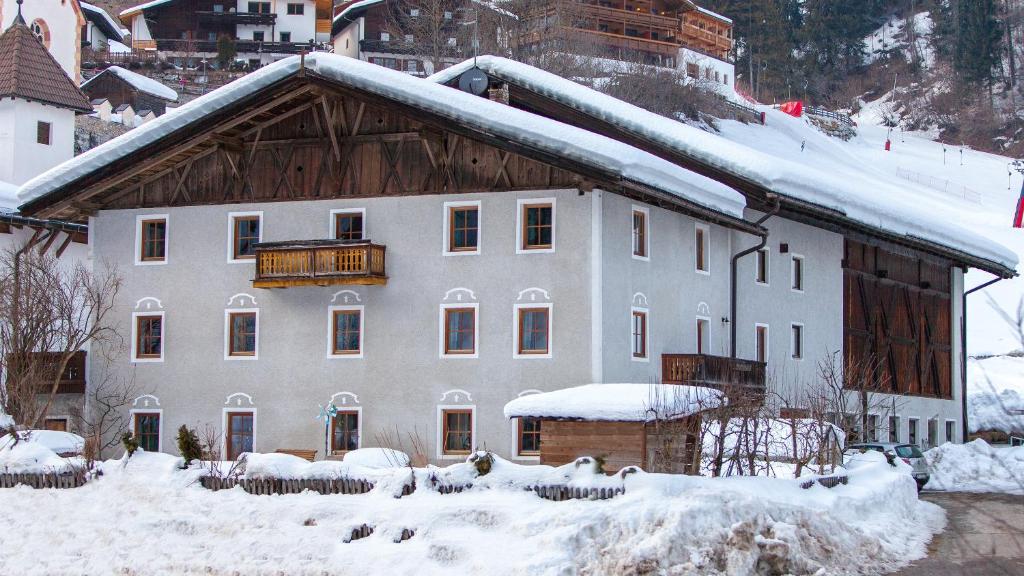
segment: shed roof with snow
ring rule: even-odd
[[[524,417],[546,419],[623,422],[648,422],[660,419],[675,419],[684,418],[702,411],[719,407],[724,397],[721,391],[705,387],[681,385],[631,383],[591,384],[547,392],[528,394],[515,399],[505,405],[504,414],[507,419]]]
[[[79,2],[85,17],[101,30],[108,39],[121,42],[125,39],[122,29],[118,24],[106,11],[99,7],[85,2]]]
[[[81,88],[87,92],[90,86],[98,83],[100,79],[106,76],[112,76],[128,85],[134,90],[171,102],[177,101],[178,97],[177,92],[156,80],[118,66],[111,66],[83,83]]]
[[[864,234],[1007,277],[1013,277],[1018,260],[1016,253],[997,243],[932,214],[913,194],[907,194],[913,183],[893,183],[861,167],[853,178],[778,156],[766,154],[689,125],[672,120],[532,66],[495,56],[481,56],[438,72],[426,79],[450,86],[475,65],[494,80],[510,85],[513,106],[518,99],[544,114],[629,143],[731,186],[745,195],[750,207],[767,212],[773,205],[773,197],[779,197],[782,216],[819,227]]]

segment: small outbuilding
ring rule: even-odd
[[[506,418],[518,420],[521,455],[526,441],[528,449],[539,456],[540,463],[554,466],[563,465],[584,455],[602,459],[606,472],[613,472],[627,466],[637,466],[649,471],[694,474],[699,472],[700,456],[699,435],[702,412],[721,407],[724,395],[718,390],[704,387],[681,385],[626,383],[622,384],[592,384],[559,390],[524,395],[506,404],[504,411]]]
[[[121,104],[114,109],[114,113],[112,117],[113,121],[118,122],[130,128],[135,126],[135,113],[133,107],[129,104]]]
[[[95,113],[96,113],[100,120],[108,121],[109,123],[113,108],[108,99],[104,98],[91,99],[91,104]]]
[[[81,89],[90,99],[107,98],[115,108],[128,103],[135,110],[149,109],[157,116],[164,114],[167,104],[178,101],[178,93],[155,79],[139,74],[118,66],[111,66],[82,84]]]
[[[156,118],[156,114],[151,110],[147,109],[143,109],[136,112],[136,126],[141,125],[152,120]]]

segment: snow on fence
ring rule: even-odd
[[[527,489],[532,491],[540,497],[548,500],[557,501],[576,499],[601,500],[610,499],[625,492],[625,487],[590,487],[584,488],[561,485],[548,485],[546,486],[533,486]]]
[[[952,196],[958,198],[977,204],[982,204],[982,194],[978,191],[957,183],[951,181],[912,171],[907,170],[897,167],[897,176],[909,181],[918,183]]]
[[[88,481],[84,470],[67,473],[22,473],[14,474],[10,473],[0,474],[0,488],[12,488],[19,485],[24,485],[35,489],[52,488],[59,489],[76,488],[84,485]]]
[[[849,477],[845,475],[839,475],[837,476],[828,476],[808,479],[801,482],[800,487],[804,489],[809,489],[816,483],[827,488],[834,488],[840,484],[847,485],[849,481]]]
[[[804,107],[804,113],[806,114],[833,120],[847,127],[854,127],[854,120],[848,114],[828,110],[821,107],[811,106],[813,107]]]
[[[208,476],[201,479],[201,485],[205,488],[215,491],[232,488],[239,486],[248,493],[258,495],[285,494],[298,494],[308,490],[322,494],[362,494],[370,492],[375,485],[368,480],[351,478],[327,479],[308,479],[246,478],[220,477]],[[408,485],[403,488],[402,495],[412,494],[413,487]]]

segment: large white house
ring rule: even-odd
[[[108,364],[91,354],[94,378],[132,378],[140,393],[128,411],[145,449],[174,452],[173,432],[182,424],[215,430],[229,459],[247,451],[317,450],[321,456],[416,437],[431,462],[462,458],[472,449],[485,448],[520,461],[537,460],[538,422],[505,420],[503,406],[519,396],[594,383],[653,382],[715,385],[732,380],[758,389],[773,381],[784,391],[799,391],[825,356],[879,354],[898,413],[879,412],[871,434],[924,444],[961,440],[963,271],[970,266],[1012,277],[1016,255],[888,194],[870,192],[878,181],[850,182],[770,157],[523,65],[494,58],[477,60],[489,86],[509,94],[508,104],[449,88],[472,63],[427,80],[338,55],[318,53],[274,63],[30,181],[21,189],[24,215],[89,223],[92,252],[125,274],[116,314],[129,345]],[[316,417],[331,404],[339,411],[326,422]]]

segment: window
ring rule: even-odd
[[[222,4],[214,4],[213,7],[213,12],[218,13],[223,13],[224,11],[224,5]]]
[[[550,357],[550,306],[517,306],[517,343],[516,356],[533,356]]]
[[[755,280],[758,284],[767,285],[769,284],[769,253],[768,249],[764,248],[756,251],[755,276]]]
[[[44,430],[66,432],[68,431],[68,420],[65,418],[45,418],[43,428]]]
[[[165,263],[167,258],[168,220],[166,216],[163,217],[139,217],[137,232],[138,236],[138,243],[136,264],[144,264]]]
[[[420,9],[416,8],[411,8],[410,11],[410,16],[415,18],[419,16],[420,14]]]
[[[404,36],[404,40],[405,42],[410,44],[414,42],[414,35],[412,34],[405,34]]]
[[[365,239],[364,218],[365,220],[365,210],[361,209],[353,210],[332,210],[332,234],[334,238],[342,240],[361,240]]]
[[[263,42],[265,39],[265,32],[263,31],[254,31],[253,34],[253,40],[257,42]]]
[[[479,254],[480,216],[480,202],[456,202],[454,203],[445,203],[446,214],[445,247],[445,253],[456,253]]]
[[[418,66],[416,60],[406,60],[406,71],[410,73],[414,73],[418,71]]]
[[[792,358],[797,359],[803,359],[803,325],[795,323],[791,325],[792,334],[791,349]]]
[[[956,429],[956,422],[953,420],[947,420],[945,423],[945,442],[955,442],[956,440],[955,427]]]
[[[271,2],[248,2],[248,12],[253,13],[270,13],[271,9]]]
[[[262,213],[229,213],[229,226],[230,242],[228,262],[251,261],[255,259],[255,245],[261,241],[261,223]]]
[[[867,425],[868,427],[866,439],[870,441],[879,441],[878,428],[878,415],[873,414],[869,414],[867,420]]]
[[[916,445],[918,442],[918,419],[910,418],[908,421],[908,443]]]
[[[520,202],[520,243],[518,247],[518,252],[537,251],[552,251],[554,247],[554,205],[553,200],[549,202]]]
[[[287,6],[287,15],[304,15],[304,5],[296,3],[289,3]]]
[[[258,313],[254,311],[237,311],[228,313],[228,357],[255,357],[257,352],[257,335]]]
[[[929,419],[927,423],[927,430],[928,436],[926,442],[928,446],[934,447],[938,445],[938,419]]]
[[[647,359],[647,313],[645,310],[633,309],[632,314],[631,337],[631,345],[632,357],[635,359]]]
[[[709,273],[709,261],[708,257],[709,247],[709,228],[698,224],[695,229],[695,271],[702,273]]]
[[[230,412],[226,414],[227,424],[226,438],[227,460],[237,460],[240,455],[254,451],[253,447],[255,414],[251,412]]]
[[[286,43],[291,42],[291,32],[280,32],[280,42]]]
[[[363,306],[345,306],[341,307],[332,307],[330,324],[331,336],[331,345],[330,354],[334,356],[349,356],[362,357],[362,349],[363,311]]]
[[[37,121],[37,143],[44,145],[51,145],[51,123],[41,121]]]
[[[390,39],[390,33],[388,32],[382,32],[384,31],[380,32],[380,40],[383,41],[389,41]]]
[[[898,416],[889,416],[888,423],[888,428],[889,442],[899,442],[899,426],[900,420]]]
[[[756,355],[755,358],[758,362],[766,363],[768,358],[769,350],[769,326],[759,324],[755,326],[756,341],[755,346]]]
[[[696,354],[707,354],[709,349],[710,329],[710,319],[698,317],[696,321]]]
[[[476,353],[477,328],[476,317],[476,307],[443,307],[443,355],[449,356],[466,356],[475,357]]]
[[[47,24],[41,19],[36,19],[30,24],[30,29],[33,35],[48,49],[50,48],[50,32]]]
[[[147,452],[160,452],[160,414],[151,412],[147,413],[138,412],[134,414],[134,434],[140,448]]]
[[[360,434],[359,411],[338,411],[336,415],[332,420],[332,439],[331,448],[332,452],[345,452],[358,449],[360,446]]]
[[[473,440],[472,435],[472,425],[473,413],[471,409],[444,409],[442,413],[442,450],[444,455],[457,455],[471,453]]]
[[[450,11],[444,11],[444,13],[443,15],[445,20],[451,20],[453,16],[453,13]]]
[[[153,360],[163,359],[163,336],[162,332],[163,326],[163,314],[158,315],[136,315],[135,329],[136,333],[134,341],[135,347],[134,359]]]
[[[644,259],[648,259],[648,218],[649,212],[645,209],[634,207],[632,213],[632,249],[634,258]]]
[[[793,255],[791,263],[791,287],[793,291],[803,292],[803,256]]]
[[[521,417],[518,423],[518,454],[522,456],[535,456],[540,454],[541,430],[541,420],[536,418]]]

